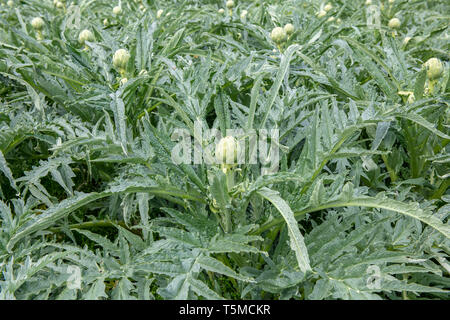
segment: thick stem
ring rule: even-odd
[[[227,168],[226,171],[226,177],[228,192],[230,192],[234,186],[234,172],[231,168]]]
[[[430,96],[431,95],[433,95],[435,90],[435,86],[437,82],[436,80],[429,80],[428,87]]]
[[[39,30],[36,31],[37,35],[36,33],[36,38],[38,41],[43,40],[43,36],[41,31]]]

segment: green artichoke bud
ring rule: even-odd
[[[289,36],[294,33],[295,28],[294,27],[292,24],[289,23],[284,26],[284,30],[288,36]]]
[[[122,9],[121,6],[115,6],[113,9],[113,14],[116,15],[120,15],[122,13]]]
[[[284,29],[280,27],[277,27],[273,29],[270,35],[271,39],[277,44],[279,44],[285,41],[287,37],[287,35]]]
[[[388,27],[392,29],[396,29],[400,27],[401,25],[401,23],[399,19],[397,18],[392,18],[388,23]]]
[[[89,41],[91,42],[95,41],[95,37],[93,33],[89,30],[85,29],[86,30],[81,31],[78,38],[79,43],[83,45],[85,44],[85,41]]]
[[[317,17],[320,18],[324,17],[327,13],[326,11],[322,10],[317,13]]]
[[[113,63],[114,67],[118,69],[121,74],[124,74],[129,60],[130,59],[130,55],[128,51],[125,49],[118,49],[114,54],[113,59]]]
[[[437,79],[442,76],[443,70],[443,65],[441,61],[439,59],[435,58],[431,58],[425,62],[424,67],[425,67],[427,71],[427,75],[428,79],[433,80]]]
[[[225,136],[227,137],[222,138],[216,146],[215,151],[215,155],[216,159],[219,164],[232,163],[237,159],[238,149],[238,145],[234,137],[230,136]]]
[[[44,20],[42,18],[38,17],[34,18],[33,18],[31,22],[32,27],[36,30],[42,30],[45,24]]]
[[[226,3],[226,7],[229,9],[233,8],[234,6],[234,1],[232,0],[228,0]]]

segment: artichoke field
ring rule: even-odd
[[[0,0],[0,299],[290,299],[303,300],[332,299],[449,299],[450,285],[450,110],[449,106],[450,4],[447,0],[258,0]]]

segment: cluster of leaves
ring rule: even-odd
[[[233,10],[217,11],[226,6],[223,0],[108,1],[66,0],[58,7],[50,0],[14,0],[11,6],[0,0],[0,295],[2,299],[422,299],[448,299],[450,284],[450,194],[448,29],[450,8],[448,1],[372,0],[379,13],[380,26],[370,25],[365,1],[330,0],[332,7],[323,18],[316,16],[326,2],[308,0],[236,1]],[[224,172],[219,166],[206,164],[175,164],[170,156],[176,142],[170,138],[176,129],[186,129],[194,136],[194,122],[204,129],[244,129],[240,139],[247,139],[251,129],[279,129],[280,168],[276,174],[261,174],[261,164],[242,164]],[[444,62],[444,72],[433,90],[429,90],[423,62],[434,56]],[[126,70],[128,81],[124,84],[111,59],[118,48],[125,48],[132,54]],[[296,31],[278,48],[269,37],[272,29],[292,22]],[[30,21],[37,16],[43,17],[42,40],[38,40]],[[82,46],[77,40],[82,29],[91,30],[96,38]],[[403,22],[394,33],[386,25],[394,15]],[[416,100],[408,101],[400,91],[412,92]],[[123,13],[115,16],[111,8],[120,4]],[[196,141],[205,147],[210,141]]]

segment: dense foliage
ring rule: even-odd
[[[428,299],[448,299],[450,284],[450,214],[449,35],[450,3],[446,0],[331,0],[326,2],[309,0],[234,0],[234,5],[221,0],[144,0],[140,1],[74,0],[0,0],[0,298],[5,299]],[[176,129],[186,129],[193,136],[197,124],[203,129],[243,129],[237,140],[248,140],[250,129],[279,129],[279,171],[264,174],[263,163],[228,166],[202,163],[177,164],[171,159]],[[214,143],[213,138],[196,140],[203,148]]]

